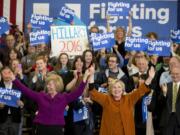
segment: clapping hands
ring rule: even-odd
[[[93,65],[91,65],[85,72],[83,79],[84,82],[86,82],[90,80],[90,78],[91,80],[93,76],[94,78],[95,66]]]

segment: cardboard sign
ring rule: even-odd
[[[21,92],[17,90],[11,89],[1,88],[0,86],[0,103],[6,104],[6,105],[14,107],[18,107],[17,102],[17,100],[19,100],[21,96]]]
[[[86,50],[88,47],[88,42],[87,31],[86,26],[52,26],[51,29],[51,43],[52,57],[54,56],[58,57],[60,53],[64,52],[71,56],[81,55],[85,49]]]

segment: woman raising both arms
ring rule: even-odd
[[[118,80],[110,84],[109,89],[109,94],[99,93],[97,90],[93,89],[93,79],[91,76],[89,85],[90,95],[91,99],[95,101],[101,105],[103,109],[102,120],[101,122],[100,135],[135,135],[135,127],[133,115],[135,103],[146,93],[150,91],[148,87],[154,77],[155,73],[155,71],[153,67],[149,70],[149,76],[143,83],[142,79],[139,83],[139,87],[131,92],[132,93],[124,94],[125,88],[124,84],[122,81]]]
[[[51,135],[49,134],[56,135],[63,135],[63,128],[65,124],[64,117],[64,111],[67,104],[73,101],[79,97],[83,92],[85,86],[88,80],[89,76],[90,76],[95,73],[94,72],[94,68],[90,66],[85,72],[84,77],[83,75],[83,80],[80,84],[76,89],[69,93],[61,93],[64,87],[63,82],[61,77],[57,75],[52,73],[48,75],[45,81],[45,91],[40,92],[36,92],[30,89],[24,85],[17,79],[15,77],[13,73],[12,72],[10,73],[12,77],[13,82],[22,93],[29,98],[37,103],[38,107],[38,113],[35,118],[34,122],[37,126],[37,128],[36,135]]]

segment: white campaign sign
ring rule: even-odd
[[[83,51],[87,49],[88,47],[88,42],[87,31],[86,26],[51,26],[51,48],[52,52],[51,57],[55,56],[58,57],[60,53],[64,52],[68,54],[70,56],[81,55]]]

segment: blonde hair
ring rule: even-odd
[[[109,94],[112,94],[112,89],[115,84],[119,84],[122,88],[123,94],[125,91],[125,86],[124,82],[123,82],[120,80],[115,80],[111,83],[110,84],[108,88],[109,88]]]
[[[64,86],[62,78],[58,75],[54,73],[49,73],[46,78],[45,80],[45,84],[47,87],[47,84],[51,81],[53,81],[55,84],[57,91],[58,92],[62,92],[64,88]]]

